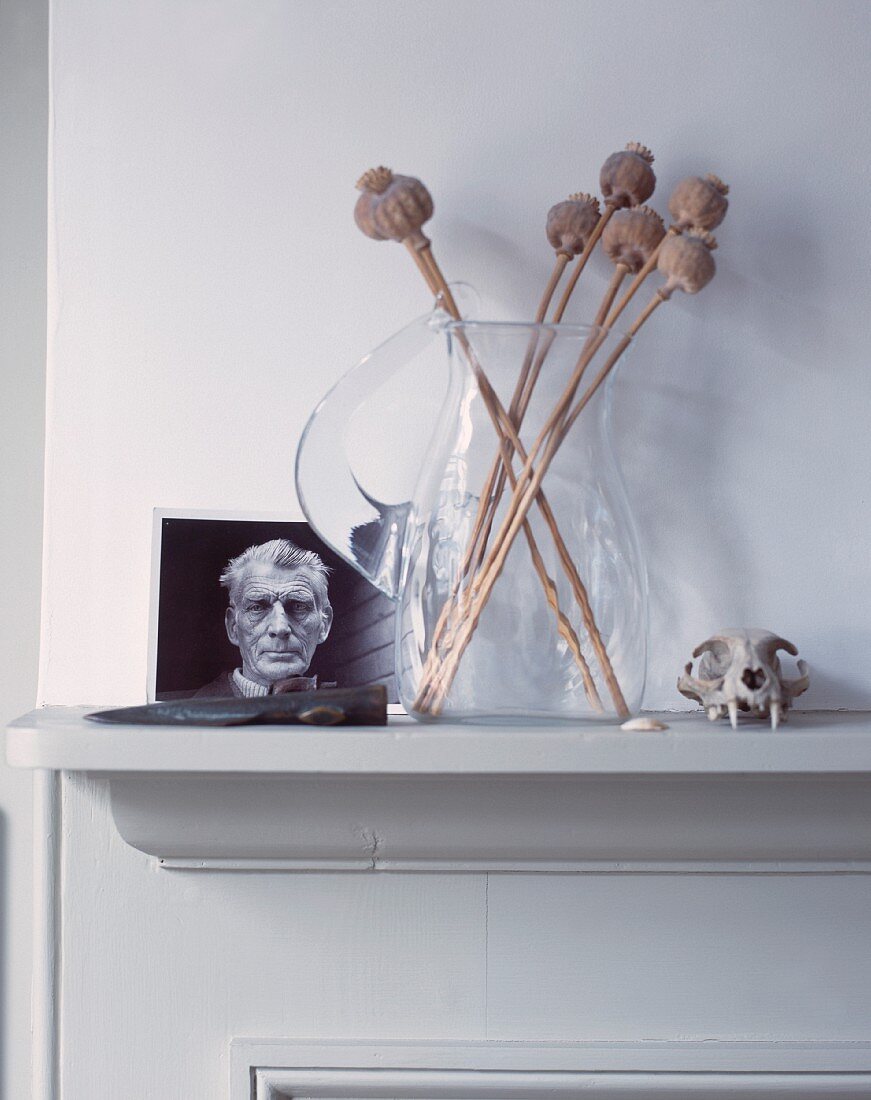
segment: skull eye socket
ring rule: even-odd
[[[762,687],[765,681],[765,673],[760,669],[754,670],[747,668],[742,675],[742,681],[749,690],[757,690]]]

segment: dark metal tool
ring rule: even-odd
[[[322,689],[315,691],[296,691],[253,698],[171,700],[145,705],[93,712],[85,717],[98,722],[117,724],[206,726],[220,727],[262,724],[331,726],[342,725],[384,726],[387,721],[387,694],[384,685],[362,687]]]

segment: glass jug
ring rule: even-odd
[[[395,647],[398,693],[407,711],[419,720],[526,722],[623,720],[640,707],[646,668],[647,620],[646,572],[611,439],[609,410],[616,371],[625,356],[628,339],[590,326],[454,320],[438,309],[395,334],[345,375],[318,406],[306,426],[296,457],[297,490],[304,513],[321,538],[397,604]],[[555,427],[553,414],[585,359],[588,365]],[[601,366],[610,362],[615,367],[600,377]]]

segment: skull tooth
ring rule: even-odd
[[[730,700],[727,704],[730,722],[733,730],[737,730],[738,708],[736,700]]]
[[[719,716],[719,707],[715,705],[707,707],[707,713],[708,719],[712,722],[716,721]]]
[[[779,703],[772,702],[770,705],[770,718],[772,730],[776,730],[779,724],[781,715],[781,708]]]

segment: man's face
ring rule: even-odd
[[[332,609],[319,595],[320,589],[313,574],[304,566],[289,569],[261,562],[252,562],[232,592],[232,603],[226,613],[225,622],[229,640],[241,650],[243,675],[257,683],[270,686],[280,680],[306,673],[317,645],[326,640],[332,621]]]

